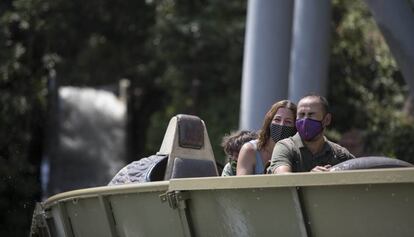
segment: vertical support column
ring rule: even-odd
[[[62,223],[63,230],[64,236],[62,237],[75,237],[73,231],[72,225],[67,213],[66,204],[63,202],[59,202],[57,206],[59,211],[60,219]]]
[[[300,231],[302,237],[308,237],[308,233],[311,231],[306,228],[306,226],[305,217],[303,211],[303,206],[298,193],[298,189],[295,187],[291,187],[290,189],[292,196],[295,209],[295,213],[297,218],[297,223],[299,227],[299,231]]]
[[[287,98],[290,49],[293,7],[293,1],[289,0],[249,0],[248,5],[244,54],[243,73],[241,103],[240,122],[241,129],[258,129],[261,127],[265,113],[275,101]]]
[[[331,5],[330,0],[295,0],[294,14],[293,33],[290,74],[289,83],[289,99],[296,103],[305,95],[311,92],[325,96],[327,86],[329,55],[329,51],[331,12]]]
[[[409,86],[411,95],[414,96],[414,9],[414,1],[400,0],[386,1],[388,0],[365,0],[389,47],[399,66],[404,78]]]
[[[110,202],[107,197],[105,197],[101,195],[98,196],[98,197],[100,205],[103,210],[105,214],[105,218],[107,222],[108,227],[110,230],[110,231],[109,235],[112,237],[118,237],[118,234],[117,234],[115,221],[112,210]]]

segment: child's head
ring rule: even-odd
[[[222,142],[221,144],[223,148],[225,153],[229,158],[229,160],[237,160],[238,155],[240,150],[244,143],[245,143],[252,140],[257,139],[257,134],[254,132],[245,130],[241,130],[241,131],[232,132],[232,133],[223,137]]]

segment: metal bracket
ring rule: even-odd
[[[173,209],[177,209],[180,219],[182,229],[184,237],[190,237],[194,236],[189,220],[189,216],[186,204],[186,199],[187,201],[190,197],[189,192],[177,191],[170,191],[160,195],[161,202],[168,202],[169,206]]]
[[[189,199],[189,194],[188,192],[176,191],[170,191],[160,195],[161,202],[168,202],[169,206],[173,209],[180,208],[185,208],[185,206],[184,201]],[[184,203],[184,207],[183,205]]]

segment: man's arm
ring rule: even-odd
[[[292,164],[293,156],[294,156],[293,152],[287,145],[282,142],[277,142],[279,143],[276,143],[272,153],[271,163],[269,167],[268,168],[268,173],[285,173],[292,172]]]
[[[273,170],[273,173],[278,173],[276,174],[284,173],[288,173],[292,172],[291,169],[291,167],[287,165],[281,165],[277,167]]]

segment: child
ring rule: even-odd
[[[222,176],[232,176],[236,175],[237,160],[239,152],[244,143],[245,143],[252,140],[257,139],[257,134],[254,132],[249,131],[245,130],[241,130],[241,131],[232,132],[232,133],[223,137],[221,145],[223,147],[224,151],[228,158],[228,162],[223,169]]]

